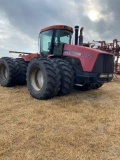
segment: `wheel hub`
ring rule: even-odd
[[[40,68],[37,68],[33,70],[30,75],[30,80],[32,85],[34,89],[38,91],[41,90],[42,86],[43,88],[43,83],[44,79],[43,74]]]
[[[8,76],[8,70],[6,66],[2,64],[0,67],[0,80],[6,80]]]

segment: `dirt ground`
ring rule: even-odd
[[[29,94],[26,86],[22,87],[6,88],[0,87],[0,160],[120,160],[120,77],[115,77],[114,81],[105,85],[99,89],[85,92],[75,91],[75,90],[70,94],[66,96],[60,97],[56,97],[50,100],[44,101],[33,99]]]

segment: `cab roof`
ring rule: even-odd
[[[73,28],[69,26],[63,25],[55,25],[51,26],[44,28],[40,30],[40,33],[48,30],[56,29],[67,30],[73,33]]]

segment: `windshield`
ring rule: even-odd
[[[56,30],[55,43],[55,44],[58,43],[62,43],[71,44],[71,39],[72,33],[70,31],[66,30]]]

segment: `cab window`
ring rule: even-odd
[[[56,30],[55,43],[62,43],[71,44],[71,39],[72,33],[66,30]]]
[[[50,52],[51,47],[50,49],[51,46],[52,37],[53,33],[53,30],[48,30],[50,31],[46,31],[42,33],[41,32],[40,39],[40,51],[42,55],[47,56]]]

